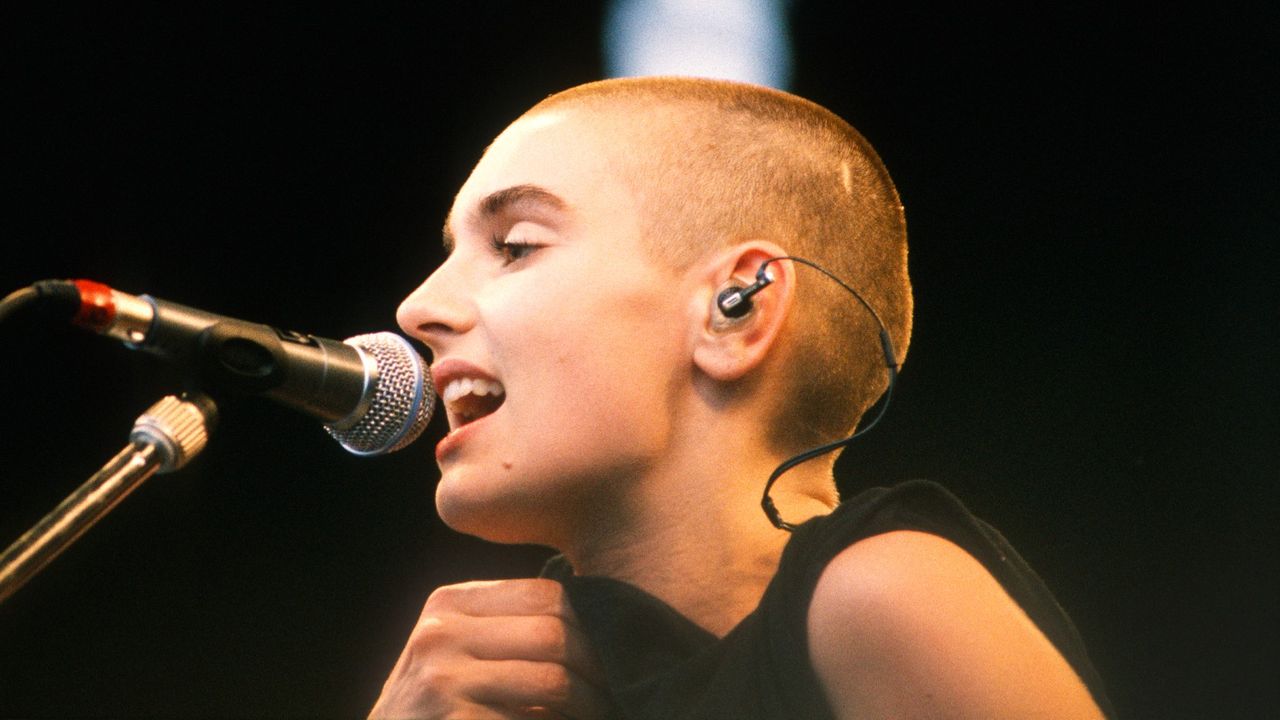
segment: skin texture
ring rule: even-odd
[[[809,641],[815,668],[838,718],[953,718],[992,719],[1073,718],[1090,720],[1103,717],[1082,682],[1035,625],[976,560],[947,540],[920,532],[899,531],[868,538],[847,548],[829,565],[819,581],[809,613]]]
[[[770,237],[743,237],[678,270],[656,260],[643,241],[643,219],[634,185],[627,185],[628,155],[645,152],[655,133],[639,133],[626,115],[558,108],[522,117],[495,140],[458,194],[445,227],[451,255],[399,308],[401,328],[430,347],[438,388],[461,376],[500,381],[506,394],[498,409],[470,423],[464,405],[446,406],[452,432],[436,449],[442,477],[435,496],[441,517],[455,529],[494,541],[544,544],[561,550],[579,573],[617,578],[651,593],[714,634],[724,636],[755,607],[777,566],[787,535],[765,522],[759,508],[760,483],[785,456],[770,447],[767,425],[787,384],[787,319],[795,304],[796,268],[784,261],[771,266],[776,278],[744,320],[727,323],[714,309],[713,297],[728,283],[749,284],[761,263],[787,251]],[[863,709],[893,717],[1026,717],[1027,696],[1014,703],[1005,696],[1029,666],[1038,674],[1030,700],[1070,712],[1052,717],[1091,717],[1089,698],[1064,662],[973,559],[942,540],[885,544],[877,538],[854,545],[827,568],[810,610],[813,665],[840,715]],[[445,586],[432,594],[373,710],[375,718],[602,717],[599,668],[557,583],[541,579]],[[773,495],[784,517],[795,523],[829,511],[837,501],[829,460],[800,465],[780,481]],[[927,598],[946,597],[956,612],[929,616]],[[991,627],[993,641],[974,645],[966,629]],[[939,667],[939,656],[960,660]]]

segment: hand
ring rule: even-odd
[[[573,720],[590,720],[606,717],[607,703],[597,659],[577,622],[560,583],[546,579],[521,579],[490,582],[475,582],[442,587],[432,593],[371,714],[370,718],[569,718]]]

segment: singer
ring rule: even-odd
[[[775,90],[719,81],[647,77],[594,83],[556,94],[532,108],[495,139],[458,193],[443,230],[449,257],[400,306],[401,328],[428,346],[451,432],[438,444],[437,511],[452,528],[496,542],[542,544],[559,550],[541,577],[443,587],[431,594],[371,713],[373,717],[474,718],[1099,718],[1112,714],[1072,622],[1013,549],[937,484],[916,482],[837,497],[830,454],[800,464],[781,476],[771,494],[790,531],[775,527],[761,510],[761,490],[773,470],[795,454],[848,435],[885,390],[889,379],[877,315],[901,364],[910,339],[912,304],[903,213],[894,185],[873,149],[844,121],[808,101]],[[719,300],[727,290],[749,287],[769,262],[771,281],[753,294],[746,312],[728,312]],[[865,307],[830,279],[783,257],[807,258],[850,285]]]

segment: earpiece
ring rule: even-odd
[[[735,285],[727,288],[719,293],[716,300],[717,309],[727,318],[734,319],[745,317],[752,309],[752,303],[750,298],[775,280],[767,269],[767,263],[764,263],[757,272],[755,282],[745,288]]]

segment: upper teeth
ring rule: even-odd
[[[449,381],[442,393],[443,400],[447,403],[451,403],[467,395],[472,394],[482,396],[487,395],[500,396],[505,393],[503,386],[495,380],[487,380],[479,378],[462,378]]]

